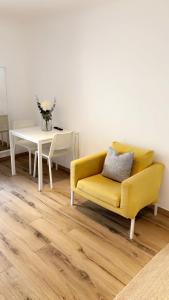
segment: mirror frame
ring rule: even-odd
[[[10,120],[9,113],[8,100],[7,85],[7,70],[6,66],[0,65],[0,69],[4,69],[5,77],[5,93],[7,104],[7,113],[8,117],[9,131],[10,129]],[[4,150],[0,151],[0,158],[7,157],[5,156],[10,156],[10,146],[9,149]]]

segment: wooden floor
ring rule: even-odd
[[[10,165],[10,160],[0,161],[0,300],[11,300],[15,299],[32,300],[55,300],[59,299],[66,300],[111,300],[137,273],[153,256],[169,242],[169,217],[165,214],[160,213],[157,217],[153,216],[151,209],[144,209],[136,220],[135,238],[132,242],[128,240],[129,221],[82,199],[77,199],[77,205],[72,208],[69,204],[69,175],[63,171],[53,171],[54,177],[54,190],[49,190],[47,168],[44,169],[46,185],[42,193],[37,192],[37,181],[28,175],[28,162],[26,156],[17,159],[17,176],[11,178]]]

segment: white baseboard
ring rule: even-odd
[[[0,151],[0,158],[9,157],[10,155],[10,150],[3,150],[5,151]]]
[[[0,158],[10,157],[10,150],[6,150],[4,151],[0,151]],[[18,148],[18,150],[17,148],[15,154],[20,154],[25,152],[26,151],[22,148],[23,149],[19,148],[21,149]]]

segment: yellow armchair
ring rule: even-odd
[[[113,149],[121,153],[127,152],[129,151],[134,153],[134,161],[131,175],[132,176],[120,183],[107,178],[101,175],[105,158],[107,153],[103,151],[96,154],[75,160],[71,162],[71,205],[74,205],[74,192],[97,204],[118,214],[131,220],[130,235],[130,239],[132,239],[134,234],[135,217],[140,210],[144,207],[151,204],[155,204],[154,214],[157,215],[158,198],[164,167],[162,163],[153,163],[153,151],[145,150],[116,142],[112,144]]]

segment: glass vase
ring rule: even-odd
[[[44,131],[51,131],[52,129],[52,120],[48,120],[48,121],[43,118],[41,120],[41,130]]]

